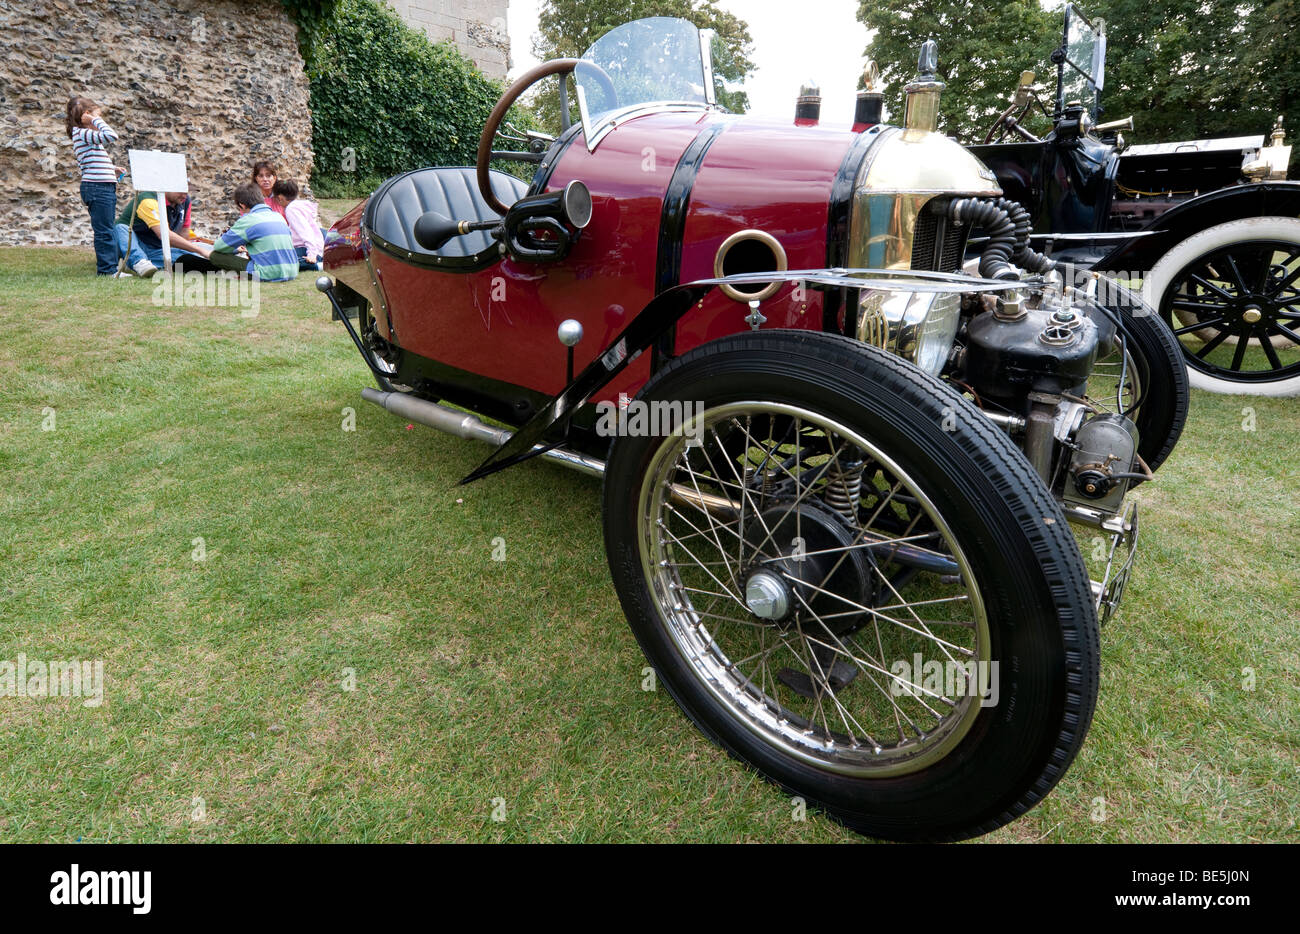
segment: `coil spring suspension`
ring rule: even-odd
[[[760,503],[765,503],[774,493],[778,477],[778,471],[774,468],[763,470],[761,476],[753,466],[745,466],[744,471],[744,487],[758,491]]]
[[[823,495],[824,502],[851,523],[857,523],[857,510],[861,495],[864,467],[862,461],[839,468],[833,468],[827,472],[827,483]]]

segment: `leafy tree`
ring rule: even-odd
[[[1007,107],[1021,70],[1038,70],[1041,81],[1048,76],[1044,64],[1053,48],[1059,44],[1060,14],[1042,9],[1038,0],[1005,0],[992,4],[975,0],[860,0],[858,19],[875,32],[866,51],[881,69],[891,121],[902,122],[904,85],[916,74],[919,48],[926,39],[936,39],[939,53],[938,75],[948,86],[941,100],[940,130],[965,142],[981,142],[990,124]],[[1029,129],[1045,131],[1049,126],[1028,123]]]
[[[1267,134],[1277,113],[1285,115],[1290,137],[1300,131],[1300,63],[1291,47],[1300,25],[1300,10],[1292,0],[1092,0],[1087,7],[1088,16],[1105,17],[1108,37],[1106,84],[1101,99],[1108,120],[1134,115],[1134,141],[1158,142],[1221,136]]]
[[[751,59],[752,43],[747,24],[732,14],[716,6],[714,0],[607,0],[598,4],[583,0],[545,0],[539,14],[539,36],[534,44],[533,54],[542,61],[559,57],[580,57],[589,46],[611,29],[636,19],[658,16],[683,18],[701,29],[712,29],[716,33],[712,58],[719,103],[733,112],[744,112],[748,107],[748,96],[739,86],[755,67]],[[554,131],[559,126],[556,94],[543,92],[536,95],[533,106],[540,123]]]
[[[1289,137],[1300,135],[1300,58],[1292,53],[1293,38],[1300,30],[1300,6],[1290,0],[1086,0],[1079,6],[1091,20],[1105,19],[1108,37],[1106,81],[1101,100],[1105,119],[1135,117],[1135,133],[1127,134],[1135,143],[1267,133],[1276,114],[1285,114]],[[916,52],[927,37],[939,42],[939,75],[948,85],[941,106],[941,129],[965,142],[980,142],[993,119],[1006,107],[1020,70],[1035,70],[1049,91],[1044,97],[1049,111],[1054,100],[1056,70],[1048,56],[1061,42],[1063,4],[1044,11],[1037,0],[1012,0],[996,5],[977,4],[972,0],[928,0],[922,7],[911,0],[860,0],[858,18],[876,32],[866,52],[880,65],[893,121],[902,120],[902,88],[916,71]],[[1037,113],[1026,126],[1041,135],[1051,124]]]

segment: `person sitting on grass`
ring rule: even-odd
[[[262,195],[265,204],[280,215],[284,217],[284,208],[273,195],[273,188],[278,178],[278,170],[270,161],[259,161],[254,163],[250,177],[251,181],[257,185]]]
[[[284,219],[265,204],[258,186],[248,181],[236,188],[233,195],[233,200],[241,215],[234,225],[215,241],[210,255],[213,262],[219,267],[245,271],[263,281],[285,281],[296,278],[299,270],[299,262],[290,231]],[[240,253],[241,249],[247,253],[247,261]]]
[[[126,204],[117,218],[114,234],[118,258],[126,256],[130,267],[139,277],[151,277],[163,263],[161,237],[164,229],[156,194],[141,192]],[[166,229],[174,266],[184,270],[211,271],[214,267],[207,261],[210,248],[191,239],[189,196],[183,192],[168,192],[163,196],[166,203]]]
[[[273,188],[273,198],[283,208],[285,219],[291,232],[294,246],[300,261],[299,270],[318,270],[322,268],[324,241],[318,218],[318,207],[316,203],[299,197],[299,186],[291,178],[275,181]]]

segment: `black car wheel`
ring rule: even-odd
[[[797,331],[760,331],[717,340],[672,361],[643,388],[636,402],[694,411],[693,431],[658,437],[618,437],[612,445],[604,486],[605,546],[615,586],[632,629],[661,682],[702,731],[773,781],[864,834],[897,840],[955,840],[991,831],[1032,807],[1056,784],[1083,743],[1098,692],[1098,632],[1087,574],[1066,520],[1028,462],[1004,435],[947,386],[883,351],[834,335]]]
[[[1300,395],[1300,219],[1280,217],[1258,217],[1229,222],[1203,231],[1178,244],[1153,267],[1144,284],[1144,293],[1180,341],[1192,385],[1212,392],[1280,396]]]

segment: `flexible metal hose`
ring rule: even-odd
[[[1047,273],[1056,267],[1056,262],[1029,247],[1029,236],[1032,230],[1032,221],[1028,212],[1020,203],[1004,198],[998,198],[994,203],[1006,210],[1015,227],[1016,247],[1011,258],[1016,264],[1033,273]]]

